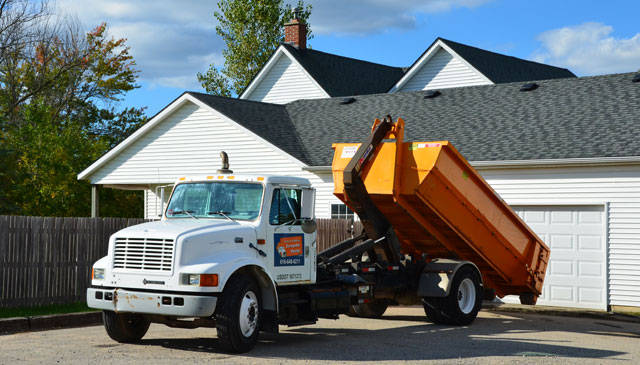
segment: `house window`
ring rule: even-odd
[[[349,219],[353,220],[354,218],[354,212],[350,209],[344,204],[331,204],[331,218],[334,219]]]

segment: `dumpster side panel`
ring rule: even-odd
[[[474,262],[480,269],[487,286],[495,288],[499,296],[532,292],[540,295],[549,254],[548,248],[493,190],[466,160],[447,141],[402,143],[400,155],[396,155],[397,144],[392,142],[382,143],[361,175],[370,196],[377,208],[391,223],[399,239],[404,253],[427,253],[428,257],[456,257]],[[350,159],[348,152],[356,148],[359,144],[336,144],[333,166],[335,186],[335,195],[349,205],[343,194],[342,171]]]

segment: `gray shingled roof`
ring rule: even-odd
[[[382,93],[389,91],[404,74],[404,69],[397,67],[393,67],[327,53],[310,49],[299,49],[287,44],[281,45],[288,50],[300,64],[329,95],[333,97]]]
[[[297,134],[295,128],[287,114],[285,106],[217,96],[194,92],[187,93],[213,108],[289,154],[299,160],[307,164],[312,164],[306,153],[304,146]]]
[[[525,60],[518,58],[504,55],[441,38],[437,38],[434,44],[439,40],[443,42],[485,76],[495,84],[524,81],[575,77],[577,76],[567,69]],[[432,44],[425,53],[432,48]]]
[[[521,83],[514,83],[444,89],[439,97],[425,100],[425,91],[355,96],[356,101],[350,104],[341,104],[342,98],[303,100],[294,101],[285,106],[220,97],[196,93],[191,94],[288,153],[311,166],[327,166],[331,164],[332,154],[331,144],[338,142],[362,142],[369,133],[374,119],[390,114],[394,119],[400,117],[406,121],[405,141],[425,141],[448,140],[470,161],[522,160],[640,156],[640,83],[631,82],[634,73],[537,81],[539,87],[532,91],[520,92]]]
[[[327,53],[311,49],[300,49],[288,44],[281,44],[325,91],[332,97],[375,94],[388,92],[405,74],[405,72],[416,64],[422,56],[409,68],[395,67],[374,63]],[[565,69],[525,60],[488,51],[441,38],[437,38],[434,42],[425,52],[429,51],[437,41],[441,40],[495,84],[522,81],[575,77],[571,71]]]
[[[295,101],[286,105],[287,112],[300,137],[312,166],[330,166],[332,157],[331,144],[335,142],[361,142],[368,134],[374,119],[389,114],[394,118],[401,117],[406,121],[405,141],[424,141],[449,140],[470,161],[482,161],[640,156],[640,83],[631,83],[633,73],[539,81],[539,89],[527,92],[519,92],[522,83],[515,83],[445,89],[439,97],[424,100],[425,91],[358,96],[353,104],[342,105],[339,98]]]

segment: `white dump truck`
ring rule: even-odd
[[[259,331],[278,332],[280,325],[296,326],[315,323],[320,318],[337,319],[341,313],[373,318],[381,316],[390,304],[412,305],[422,303],[429,321],[443,324],[468,325],[476,318],[484,295],[519,294],[523,303],[534,304],[541,290],[550,251],[448,142],[403,143],[404,122],[377,119],[370,137],[362,143],[336,144],[333,165],[335,194],[360,216],[365,231],[320,253],[316,250],[315,191],[307,179],[293,177],[233,174],[224,155],[222,169],[205,176],[181,177],[177,180],[161,220],[129,227],[111,235],[107,256],[93,264],[91,288],[87,291],[88,306],[103,310],[104,325],[109,336],[117,342],[134,342],[142,339],[152,322],[180,328],[216,327],[220,347],[229,352],[247,352],[257,343]]]

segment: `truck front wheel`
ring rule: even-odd
[[[227,283],[221,297],[218,302],[215,314],[217,332],[219,341],[223,349],[228,352],[238,353],[250,351],[257,342],[259,333],[262,307],[261,308],[260,292],[259,288],[255,281],[249,276],[240,274],[232,277]]]
[[[151,323],[141,315],[130,313],[116,313],[112,311],[104,311],[102,312],[104,326],[109,337],[118,342],[123,343],[130,343],[139,341],[146,333]]]

